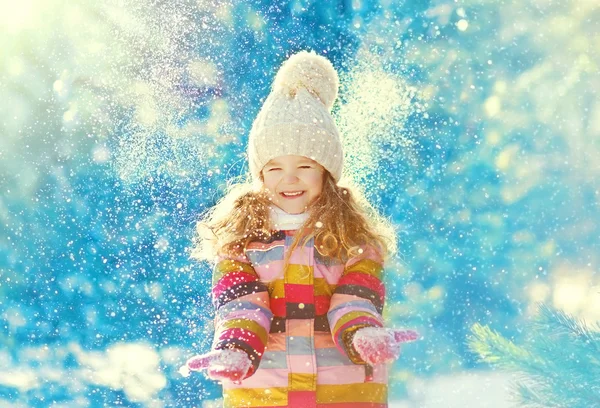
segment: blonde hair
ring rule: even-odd
[[[341,262],[359,254],[361,246],[368,244],[378,249],[385,258],[395,254],[396,250],[395,232],[390,222],[379,214],[374,207],[370,205],[358,188],[350,188],[337,185],[330,173],[325,170],[322,192],[310,206],[310,214],[301,229],[302,233],[295,234],[288,256],[303,239],[303,246],[309,239],[314,238],[315,246],[322,255],[334,258]],[[270,221],[269,209],[272,204],[265,190],[247,182],[230,185],[225,195],[217,204],[202,215],[196,226],[196,235],[191,255],[194,259],[211,261],[217,256],[227,256],[242,257],[250,242],[269,239],[273,233]]]

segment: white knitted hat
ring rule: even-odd
[[[292,56],[283,63],[276,76],[270,93],[253,123],[249,136],[248,153],[250,172],[255,180],[259,179],[260,173],[267,162],[276,157],[286,155],[295,155],[304,156],[316,161],[329,171],[337,182],[342,175],[343,155],[340,136],[330,112],[338,93],[339,81],[337,73],[329,60],[312,52],[302,51]]]

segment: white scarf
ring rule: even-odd
[[[290,214],[276,206],[272,205],[270,208],[270,216],[273,226],[275,230],[296,230],[300,228],[308,218],[310,213],[304,212],[300,214]]]

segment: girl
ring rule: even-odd
[[[199,259],[216,260],[213,278],[212,298],[216,309],[216,333],[211,353],[188,359],[185,370],[206,370],[208,377],[223,382],[224,407],[387,407],[387,364],[398,358],[401,342],[417,339],[416,332],[385,329],[382,317],[385,293],[382,281],[383,259],[394,251],[395,241],[392,228],[356,193],[337,184],[342,174],[342,144],[330,111],[337,96],[338,76],[328,59],[312,53],[300,52],[287,60],[277,74],[271,92],[254,122],[249,136],[248,157],[253,184],[238,185],[198,223],[199,241],[192,255]]]

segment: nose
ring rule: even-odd
[[[284,173],[283,180],[285,183],[289,183],[289,184],[297,182],[299,179],[295,171],[288,171]]]

